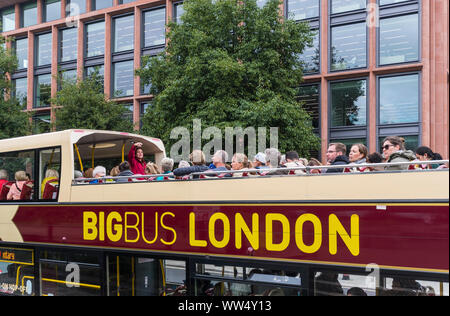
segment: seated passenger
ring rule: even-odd
[[[327,162],[328,165],[334,166],[345,165],[349,164],[349,160],[347,156],[346,155],[346,148],[345,144],[341,143],[330,143],[326,154]],[[342,168],[329,168],[327,169],[326,169],[325,173],[340,173],[344,171],[344,169]]]
[[[145,173],[146,163],[144,159],[143,145],[141,142],[137,142],[132,145],[130,150],[128,154],[128,161],[130,165],[130,170],[135,174],[139,174],[144,175]]]
[[[405,141],[403,138],[395,136],[389,136],[384,139],[382,144],[383,153],[384,159],[385,157],[387,163],[405,162],[409,162],[415,160],[416,158],[415,154],[411,151],[405,149]],[[407,163],[403,165],[398,165],[386,166],[384,170],[408,170],[409,166]]]
[[[266,164],[269,169],[272,169],[285,168],[287,167],[280,165],[281,159],[281,153],[275,148],[268,148],[270,149],[266,149],[265,153],[266,159]],[[271,171],[268,171],[267,175],[285,175],[289,174],[289,170],[275,170]]]
[[[102,166],[98,166],[93,169],[92,178],[102,178],[106,176],[106,168]],[[92,184],[98,183],[101,181],[96,179],[89,182]]]
[[[118,177],[132,176],[134,175],[133,173],[130,169],[130,165],[128,161],[124,161],[118,166],[119,172]],[[116,180],[118,183],[129,182],[129,180],[130,178],[120,178]],[[132,179],[133,182],[133,178],[130,179]]]
[[[359,143],[357,144],[353,144],[350,151],[349,156],[349,160],[350,164],[365,164],[367,161],[368,150],[366,146],[363,144]],[[349,168],[351,172],[365,171],[365,168],[360,168],[356,166],[356,167]]]
[[[8,177],[9,179],[8,172],[6,170],[2,169],[0,169],[0,193],[4,184],[9,182]]]
[[[53,169],[47,169],[44,180],[42,181],[41,188],[41,197],[43,196],[45,188],[45,186],[47,183],[51,183],[58,184],[59,178],[59,172]]]
[[[233,170],[240,170],[245,171],[249,169],[253,169],[251,167],[251,162],[249,162],[247,157],[245,154],[241,153],[237,153],[233,156],[231,165],[232,169]],[[235,177],[241,177],[243,176],[245,172],[241,172],[243,173],[233,173],[232,176]]]
[[[416,155],[417,159],[421,161],[442,160],[442,156],[438,153],[434,153],[430,148],[425,146],[422,146],[416,149]],[[421,165],[422,169],[436,169],[441,165],[437,164],[423,164],[425,165]]]
[[[286,153],[286,162],[284,165],[285,167],[290,168],[303,167],[305,166],[300,159],[298,153],[295,151],[291,151]],[[291,169],[290,174],[303,174],[306,172],[303,170],[299,169],[297,170],[292,170]]]
[[[212,162],[215,167],[213,170],[216,171],[226,171],[230,170],[226,167],[226,163],[228,160],[228,154],[227,152],[223,150],[219,150],[214,154],[212,158]],[[226,173],[220,173],[216,175],[207,175],[209,176],[228,177],[232,177],[232,174]]]
[[[152,162],[148,162],[145,168],[145,174],[148,175],[160,174],[161,173],[158,166],[154,163]]]
[[[367,163],[370,164],[376,164],[383,163],[384,161],[383,156],[377,152],[375,152],[367,156]],[[384,171],[384,166],[372,166],[367,168],[370,170],[371,171]]]
[[[192,166],[181,168],[175,169],[173,172],[175,176],[180,177],[186,176],[191,174],[192,173],[203,172],[208,170],[208,166],[206,166],[206,161],[204,153],[200,150],[194,150],[190,155],[190,160],[192,164]],[[199,178],[198,174],[193,178]]]
[[[318,166],[322,166],[321,162],[318,160],[314,158],[311,158],[308,163],[307,166],[309,167]],[[321,169],[317,168],[311,168],[310,171],[311,174],[319,174],[323,171]]]
[[[17,171],[15,174],[15,182],[11,187],[9,191],[7,196],[7,200],[20,200],[21,194],[23,187],[27,181],[27,176],[25,171]]]
[[[267,168],[266,163],[266,158],[264,153],[260,152],[254,157],[253,162],[253,168],[256,169],[263,169]]]
[[[161,162],[161,168],[162,174],[169,175],[167,174],[172,174],[172,172],[174,164],[174,160],[170,158],[163,158]],[[156,179],[158,181],[163,181],[165,177],[163,176],[161,176]]]

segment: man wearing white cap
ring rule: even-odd
[[[267,168],[266,163],[266,156],[264,153],[260,152],[254,157],[253,162],[253,168],[258,169],[265,169]]]

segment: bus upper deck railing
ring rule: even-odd
[[[173,173],[144,175],[136,174],[132,176],[108,176],[97,178],[77,178],[72,181],[72,185],[97,184],[125,183],[148,182],[153,181],[158,182],[178,180],[178,181],[189,180],[199,181],[217,179],[239,179],[233,174],[241,174],[241,178],[252,177],[271,177],[275,176],[282,177],[295,177],[332,175],[361,173],[362,174],[376,173],[380,174],[384,173],[401,172],[425,172],[448,171],[449,160],[435,160],[431,161],[417,161],[386,163],[374,163],[335,165],[305,166],[255,169],[227,170],[216,171],[212,169],[202,172],[196,172],[188,175],[176,177]],[[428,169],[422,167],[436,164],[445,166],[445,168],[437,169]],[[381,170],[376,168],[384,168],[387,167],[406,167],[405,169],[397,170]],[[342,171],[331,173],[321,173],[328,169],[337,169]],[[296,171],[302,171],[298,174]],[[321,171],[316,174],[315,171]]]

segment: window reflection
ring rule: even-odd
[[[401,76],[379,78],[379,106],[380,124],[388,124],[409,123],[418,122],[419,118],[419,74]]]
[[[123,51],[132,50],[134,46],[134,15],[114,19],[114,52],[119,52]]]
[[[86,25],[86,57],[90,57],[102,55],[104,54],[105,34],[105,22],[103,21],[101,22],[93,23]]]
[[[320,71],[320,52],[319,31],[315,29],[313,36],[313,42],[311,47],[306,47],[303,52],[300,56],[300,58],[303,63],[303,70],[305,74],[316,73]]]
[[[166,15],[165,8],[161,8],[159,9],[152,10],[144,13],[144,47],[148,47],[158,45],[165,45],[165,17]]]
[[[61,52],[60,51],[60,56],[61,62],[69,61],[78,59],[77,58],[77,53],[78,45],[77,41],[78,37],[78,29],[77,28],[73,28],[69,29],[61,30],[60,48]]]
[[[114,94],[117,97],[130,96],[134,94],[134,60],[119,62],[113,64],[114,70],[114,84],[113,88]]]
[[[355,10],[364,9],[366,8],[366,0],[332,0],[331,3],[331,10],[332,14],[346,12]]]
[[[288,0],[287,3],[288,13],[288,17],[292,16],[294,20],[300,20],[312,18],[319,16],[319,0]]]
[[[37,18],[38,14],[37,7],[37,3],[35,2],[30,2],[32,3],[24,4],[22,7],[22,26],[25,27],[31,26],[37,24]]]
[[[24,39],[19,39],[15,41],[15,48],[16,54],[18,61],[18,70],[28,68],[28,38],[22,38]]]
[[[357,23],[348,25],[336,26],[331,28],[332,45],[331,50],[331,71],[366,67],[366,22],[362,23]]]
[[[61,1],[59,0],[46,0],[45,3],[45,21],[51,21],[56,20],[61,18]]]
[[[417,61],[419,58],[419,31],[418,14],[413,14],[397,17],[381,19],[380,22],[380,48],[379,52],[380,56],[380,65],[390,64]]]
[[[27,83],[28,82],[27,77],[23,78],[22,78],[14,80],[14,93],[13,91],[14,96],[19,102],[24,110],[26,108],[27,100],[27,96],[28,92]]]
[[[347,126],[366,125],[366,80],[359,80],[357,81],[351,81],[335,83],[331,83],[331,96],[332,100],[331,117],[331,127]]]
[[[15,11],[14,6],[13,8],[0,10],[1,20],[0,31],[5,32],[10,31],[15,29]]]
[[[51,74],[46,74],[44,75],[36,76],[35,81],[35,99],[34,106],[37,107],[46,107],[50,105],[51,89]]]
[[[319,128],[320,120],[320,111],[319,107],[320,103],[319,98],[319,85],[308,85],[299,87],[298,100],[304,103],[303,105],[304,109],[308,112],[312,119],[312,124],[313,128]]]
[[[36,37],[37,45],[37,66],[47,65],[51,64],[52,56],[52,33],[48,33],[46,34],[39,35]]]

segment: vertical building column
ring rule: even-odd
[[[173,1],[171,0],[166,0],[166,24],[173,19]],[[168,32],[168,30],[165,31]]]
[[[430,38],[431,34],[430,29],[430,7],[435,0],[422,0],[422,21],[421,25],[422,35],[421,33],[422,45],[421,50],[423,67],[422,71],[421,94],[421,108],[419,105],[419,109],[421,112],[421,127],[422,137],[421,139],[422,145],[431,146],[430,121],[430,103],[431,99],[430,94],[430,84],[431,80],[430,67],[430,60],[432,57],[430,54],[430,47],[431,43]]]
[[[368,107],[368,127],[369,139],[368,146],[369,152],[378,151],[376,146],[377,142],[377,107],[376,76],[373,71],[376,69],[377,51],[377,28],[379,24],[379,13],[377,0],[370,0],[368,11],[367,23],[369,34],[369,71],[370,71],[368,88],[369,92],[368,98],[369,102]]]
[[[84,50],[85,44],[84,46],[85,39],[84,35],[85,25],[79,19],[78,21],[78,33],[77,54],[77,77],[81,79],[83,78],[84,72]]]
[[[135,6],[134,15],[134,31],[135,29],[134,36],[134,70],[140,69],[141,65],[141,32],[143,32],[141,27],[142,13],[141,9]],[[133,113],[133,117],[134,129],[139,131],[139,126],[140,106],[138,100],[135,98],[140,95],[141,90],[140,77],[138,76],[134,76],[134,96]]]
[[[66,8],[67,0],[61,0],[61,18],[66,18]]]
[[[104,64],[104,92],[107,98],[111,98],[111,70],[112,66],[111,63],[112,59],[111,50],[112,22],[112,18],[110,14],[105,14],[105,41]]]
[[[30,111],[33,109],[34,97],[34,55],[35,37],[33,33],[29,31],[28,34],[28,54],[27,85],[27,110]]]
[[[92,11],[92,0],[85,0],[86,2],[86,12],[88,12]]]
[[[321,103],[320,110],[321,132],[321,153],[322,161],[325,162],[326,157],[326,153],[328,145],[328,139],[329,135],[328,130],[328,82],[325,77],[328,71],[328,62],[329,58],[328,41],[329,36],[328,33],[328,0],[321,0],[321,17],[320,21],[321,35],[321,89],[321,98],[320,96]]]
[[[56,97],[56,96],[58,89],[58,42],[59,34],[58,29],[55,25],[53,26],[52,27],[52,51],[51,74],[51,96],[52,98]],[[50,115],[50,119],[53,124],[55,121],[55,112],[53,104],[50,104],[51,108]]]
[[[15,5],[15,28],[16,30],[21,28],[21,5],[17,3]]]
[[[44,4],[44,0],[37,0],[37,24],[39,24],[43,23],[43,16]]]

